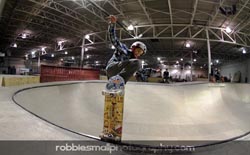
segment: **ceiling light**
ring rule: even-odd
[[[67,53],[69,52],[65,51],[65,55],[69,54]]]
[[[17,44],[15,42],[13,45],[14,48],[17,48]]]
[[[202,69],[204,67],[201,66],[200,68]]]
[[[233,30],[229,27],[226,27],[226,31],[227,33],[231,33],[232,31]]]
[[[245,54],[246,54],[246,49],[245,51],[244,47],[242,53]]]
[[[115,49],[115,46],[113,45],[112,44],[111,49]]]
[[[34,55],[35,53],[35,51],[32,51],[31,54]]]
[[[132,25],[130,25],[126,28],[131,31],[134,30],[134,26]]]
[[[22,38],[24,39],[28,37],[27,36],[24,32],[21,37]]]
[[[216,63],[219,63],[219,60],[216,60]]]
[[[163,62],[164,61],[160,61],[161,65]]]
[[[85,39],[90,39],[90,36],[89,35],[85,35]]]
[[[144,62],[146,61],[142,60],[142,64],[146,63]]]
[[[41,50],[44,51],[45,51],[45,47],[42,47]]]
[[[61,46],[64,41],[58,41],[58,45]]]
[[[28,54],[26,54],[25,57],[28,58]]]
[[[100,63],[98,62],[100,61],[95,61],[96,64]]]
[[[85,48],[85,51],[88,51],[88,48]]]
[[[185,47],[188,48],[192,47],[191,46],[190,43],[186,43]]]
[[[72,61],[73,60],[76,58],[72,57]]]
[[[183,58],[179,59],[182,61],[183,61]]]
[[[91,57],[89,56],[88,54],[86,57],[87,59]]]
[[[59,59],[62,61],[63,61],[63,58]]]
[[[54,57],[54,54],[51,54],[51,57]]]
[[[192,61],[196,62],[198,60],[195,59]]]
[[[177,65],[179,62],[180,61],[176,61]]]
[[[159,57],[156,59],[159,61],[162,59]]]

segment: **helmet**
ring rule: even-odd
[[[138,47],[142,49],[143,50],[143,54],[142,55],[146,54],[147,50],[147,47],[146,46],[143,42],[137,41],[135,42],[131,45],[131,49],[136,48],[134,47]]]

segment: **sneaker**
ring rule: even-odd
[[[119,75],[118,75],[111,77],[106,85],[106,89],[109,91],[112,91],[124,89],[125,83],[124,79]]]

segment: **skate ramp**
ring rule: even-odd
[[[250,97],[249,95],[250,85],[246,84],[225,84],[221,85],[211,84],[166,85],[162,84],[154,84],[128,83],[126,87],[124,111],[123,141],[129,140],[138,141],[173,140],[200,140],[204,141],[229,139],[244,134],[250,130],[249,116],[250,114]],[[106,83],[101,82],[89,82],[81,83],[38,87],[25,90],[19,92],[13,97],[16,102],[23,107],[34,114],[55,124],[79,133],[83,133],[97,138],[102,131],[103,125],[104,96],[100,95]]]

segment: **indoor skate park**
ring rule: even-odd
[[[200,155],[214,154],[219,155],[250,154],[250,98],[249,94],[250,62],[250,0],[1,0],[0,5],[1,26],[0,60],[0,154],[26,154],[50,155],[107,154],[190,154]],[[102,93],[108,82],[106,66],[117,48],[109,38],[110,15],[116,16],[115,29],[116,39],[129,48],[136,41],[143,42],[147,50],[145,54],[138,58],[140,62],[140,67],[129,79],[125,86],[125,93],[123,107],[122,135],[120,141],[109,141],[100,137],[104,129],[105,97]]]

